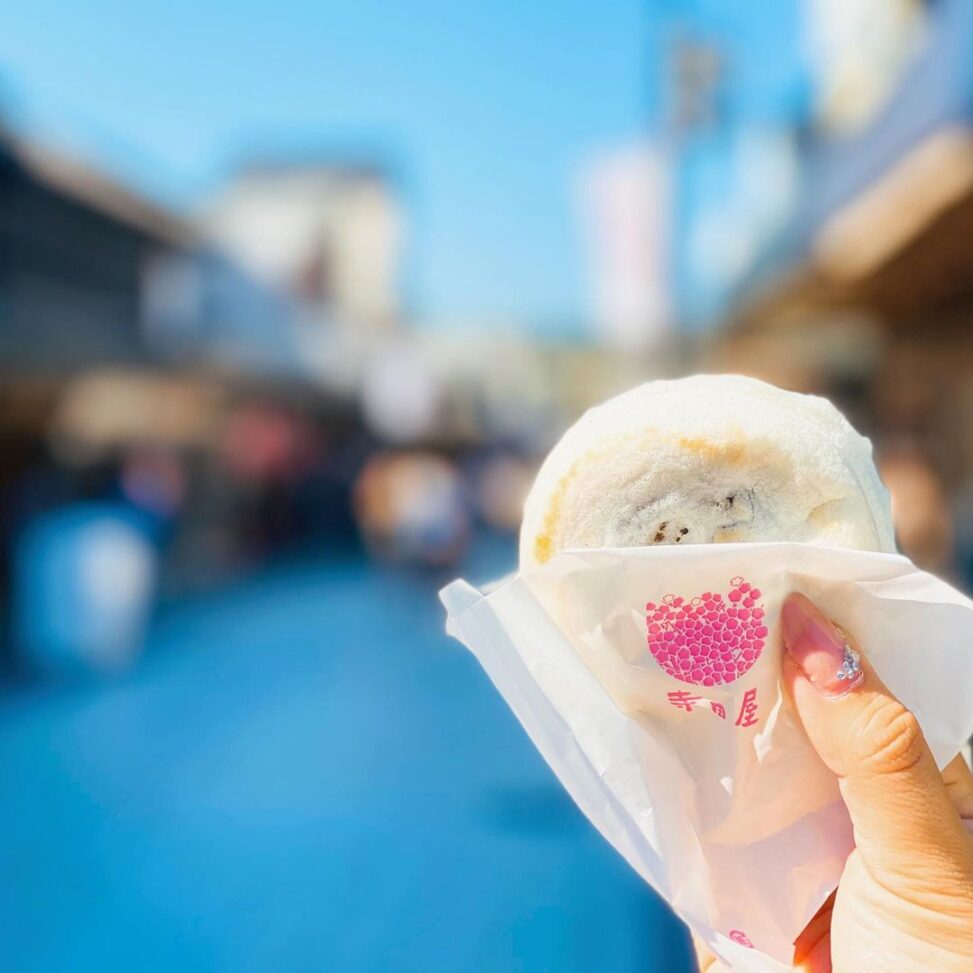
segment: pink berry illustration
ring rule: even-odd
[[[683,682],[703,686],[727,684],[739,678],[753,666],[763,650],[769,630],[763,622],[765,615],[761,592],[740,577],[732,578],[727,594],[708,592],[689,598],[668,593],[658,603],[646,603],[647,642],[653,657],[666,673]]]

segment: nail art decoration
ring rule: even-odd
[[[841,681],[847,681],[849,684],[861,674],[860,654],[857,652],[845,641],[843,648],[843,660],[842,667],[836,673],[836,678]]]

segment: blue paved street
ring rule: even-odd
[[[350,560],[341,566],[292,562],[216,595],[183,600],[160,611],[146,656],[134,673],[110,683],[9,689],[0,706],[0,850],[6,882],[0,905],[3,968],[23,973],[174,971],[580,971],[680,971],[688,968],[681,929],[567,800],[466,650],[443,636],[435,582]],[[509,566],[507,548],[482,555],[468,570],[479,581]]]

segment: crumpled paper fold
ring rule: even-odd
[[[731,969],[740,973],[782,973],[790,968],[794,940],[836,885],[854,838],[834,777],[815,755],[782,689],[779,608],[787,593],[801,590],[857,638],[883,681],[916,715],[940,767],[948,763],[973,732],[973,601],[901,556],[787,543],[579,550],[559,554],[541,568],[513,576],[485,594],[458,580],[442,590],[450,632],[472,650],[562,784],[601,833]]]

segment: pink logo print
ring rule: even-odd
[[[733,941],[744,947],[752,949],[755,947],[752,942],[746,934],[740,930],[733,929],[729,933],[729,938]]]
[[[649,602],[646,606],[647,637],[649,650],[664,671],[678,680],[695,685],[710,686],[733,682],[749,670],[760,656],[768,631],[764,623],[765,614],[760,591],[739,577],[730,580],[730,590],[726,595],[706,592],[688,602],[682,597],[666,594],[659,605]]]

